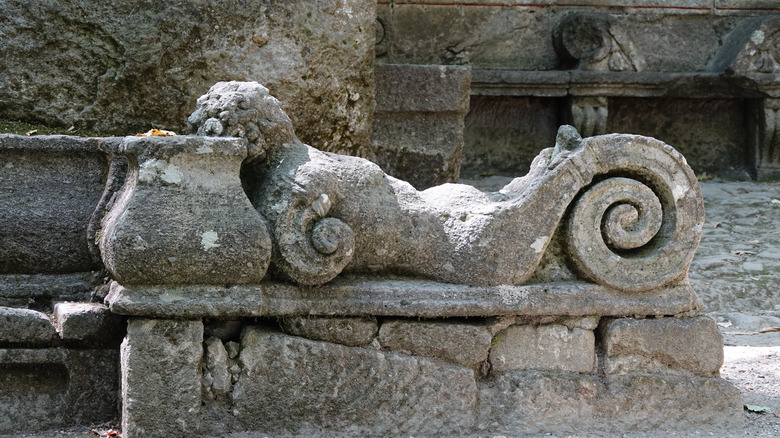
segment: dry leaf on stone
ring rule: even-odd
[[[173,136],[177,135],[175,132],[156,129],[151,129],[151,130],[144,133],[136,134],[136,136]]]
[[[776,332],[780,332],[780,327],[770,327],[772,328],[768,328],[760,330],[759,333],[765,333]]]
[[[750,412],[759,413],[766,413],[768,412],[768,408],[763,406],[751,405],[744,404],[744,408]]]

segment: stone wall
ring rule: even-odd
[[[147,131],[153,127],[181,132],[197,98],[219,80],[254,80],[264,83],[283,101],[303,140],[324,150],[369,155],[373,97],[373,51],[375,4],[372,0],[281,2],[263,0],[214,2],[138,1],[93,2],[76,0],[31,2],[15,0],[1,0],[0,8],[6,18],[0,25],[0,117],[104,131],[121,135]]]
[[[288,316],[278,326],[273,319],[256,322],[232,320],[228,331],[224,321],[197,322],[145,321],[129,327],[128,345],[155,335],[155,351],[136,346],[126,357],[124,380],[134,386],[134,400],[124,408],[125,430],[160,436],[170,433],[171,412],[189,433],[210,435],[247,432],[294,436],[329,435],[393,435],[470,436],[477,434],[575,433],[583,431],[617,433],[627,430],[713,430],[741,427],[741,397],[737,390],[716,377],[723,360],[721,336],[713,320],[705,317],[631,318],[562,317],[532,318],[513,317],[429,320],[394,318]],[[182,375],[165,375],[165,384],[180,388],[179,394],[164,401],[169,408],[162,417],[152,411],[161,382],[139,371],[133,363],[178,361],[193,354],[202,354],[201,369],[191,365],[198,361],[182,360]],[[198,376],[203,389],[192,387]]]
[[[629,132],[652,136],[675,146],[687,157],[695,171],[734,177],[771,177],[778,174],[775,101],[780,94],[774,79],[780,57],[775,49],[780,11],[775,1],[688,0],[637,2],[629,0],[550,2],[426,2],[397,0],[378,2],[377,63],[405,63],[470,65],[473,71],[471,111],[466,119],[463,170],[466,176],[488,173],[515,175],[525,173],[538,146],[552,144],[558,125],[571,123],[585,135],[613,132]]]

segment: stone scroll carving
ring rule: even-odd
[[[741,74],[757,73],[774,74],[780,72],[780,17],[760,17],[746,20],[732,32],[715,60],[720,63],[720,67],[732,73]]]
[[[633,44],[627,33],[612,15],[601,13],[589,13],[577,12],[566,16],[557,24],[553,32],[553,40],[554,46],[564,68],[578,68],[582,70],[619,72],[626,71],[642,71],[646,69],[646,61]]]
[[[199,102],[189,121],[191,130],[203,135],[242,136],[249,142],[249,152],[241,171],[243,188],[259,214],[257,222],[261,229],[267,221],[271,237],[271,266],[273,274],[302,285],[322,284],[343,273],[393,273],[471,285],[518,285],[529,281],[555,236],[565,235],[564,262],[585,279],[624,291],[639,292],[684,279],[700,237],[704,218],[699,185],[683,157],[671,147],[653,138],[628,135],[607,135],[582,139],[573,127],[562,127],[554,148],[544,149],[534,161],[529,173],[494,193],[484,193],[467,185],[447,184],[419,192],[409,184],[384,174],[378,166],[364,159],[322,152],[298,141],[290,121],[275,98],[259,83],[217,83]],[[263,273],[263,263],[257,263],[257,271]]]

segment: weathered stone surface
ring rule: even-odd
[[[555,26],[575,12],[606,16],[606,30],[613,30],[613,35],[605,35],[597,25],[589,26],[600,32],[584,32],[580,26],[579,32],[568,32],[583,49],[574,53],[588,54],[595,48],[604,51],[602,58],[594,60],[608,62],[615,49],[631,60],[641,55],[650,71],[703,71],[721,48],[723,40],[738,26],[740,19],[770,15],[771,1],[757,7],[754,1],[746,9],[733,8],[733,1],[713,7],[713,1],[652,1],[600,0],[596,1],[562,2],[545,1],[523,6],[504,7],[494,2],[469,1],[440,3],[434,6],[410,1],[396,1],[391,4],[382,4],[376,9],[382,28],[381,51],[376,54],[380,63],[446,64],[468,64],[477,69],[506,69],[546,71],[558,68],[563,61],[554,48],[553,39]],[[611,6],[616,6],[620,13],[602,14]],[[522,41],[525,50],[517,50],[517,41]],[[627,52],[628,43],[632,44],[632,50]],[[622,65],[613,59],[612,65]]]
[[[117,350],[65,349],[0,349],[0,434],[8,433],[12,436],[53,428],[63,428],[77,425],[102,423],[117,418],[117,399],[119,388],[119,376],[118,369],[119,355]]]
[[[111,346],[118,346],[125,331],[125,327],[120,317],[110,313],[107,306],[97,303],[57,303],[54,307],[54,323],[60,338],[66,341],[76,341]]]
[[[228,354],[222,341],[216,337],[210,337],[204,342],[205,352],[205,366],[203,378],[204,388],[210,396],[214,398],[227,396],[231,388],[231,377],[228,368]]]
[[[5,48],[0,55],[0,118],[35,119],[57,125],[87,127],[124,134],[147,131],[150,125],[180,131],[196,98],[218,80],[258,80],[268,85],[283,101],[307,143],[331,151],[368,153],[372,114],[375,2],[359,0],[340,0],[289,2],[264,1],[242,2],[232,0],[216,6],[211,1],[201,0],[184,3],[169,0],[142,3],[126,0],[109,3],[78,2],[34,3],[16,0],[4,0],[0,6],[6,16],[15,18],[0,23],[0,44]],[[55,39],[49,31],[57,28]]]
[[[18,344],[34,346],[48,346],[54,344],[57,340],[57,335],[53,324],[45,314],[37,311],[19,308],[0,307],[0,343],[5,344]]]
[[[99,140],[65,136],[44,136],[34,137],[0,134],[0,222],[3,230],[0,236],[0,274],[59,274],[100,269],[100,262],[91,256],[87,241],[87,228],[103,192],[108,170],[108,158],[99,148]],[[3,109],[8,106],[0,99]]]
[[[529,171],[532,160],[539,151],[553,144],[560,121],[560,108],[555,100],[536,97],[516,96],[491,96],[475,95],[471,97],[470,110],[465,119],[464,126],[464,145],[461,172],[461,176],[471,178],[493,174],[497,174],[515,177]]]
[[[537,316],[542,315],[597,315],[611,316],[634,315],[677,314],[700,309],[701,301],[689,285],[677,285],[639,294],[629,294],[589,283],[576,282],[537,285],[477,287],[411,279],[356,276],[343,276],[326,285],[315,288],[302,288],[289,284],[269,282],[254,286],[122,286],[114,282],[106,299],[112,311],[123,315],[150,316],[162,318],[243,317],[301,315],[317,315],[324,316],[345,315],[358,316],[365,315],[419,317],[461,317],[511,315]]]
[[[487,359],[491,345],[492,337],[487,327],[483,324],[474,324],[462,322],[450,322],[394,320],[383,322],[379,332],[379,342],[382,347],[390,350],[413,355],[432,357],[473,368],[478,366]]]
[[[615,17],[607,13],[585,12],[575,12],[563,17],[557,24],[553,31],[555,47],[563,67],[571,68],[575,67],[584,70],[607,71],[642,71],[646,69],[646,63],[641,53],[636,49],[629,34],[618,23]]]
[[[662,372],[675,369],[686,370],[701,376],[717,376],[723,361],[723,338],[714,320],[708,317],[692,317],[688,318],[634,319],[628,318],[618,319],[608,323],[603,327],[601,337],[605,349],[606,359],[606,369],[608,373],[653,372]]]
[[[564,325],[551,324],[542,326],[524,325],[513,325],[497,335],[489,357],[491,368],[494,372],[521,369],[564,371],[587,373],[593,372],[596,366],[595,341],[595,336],[592,331],[575,328],[570,330]]]
[[[100,250],[104,263],[115,279],[125,284],[257,284],[264,276],[270,259],[271,245],[269,233],[263,220],[254,209],[241,188],[239,173],[240,166],[247,153],[244,140],[223,138],[173,136],[169,137],[126,137],[118,152],[127,156],[130,163],[127,179],[120,195],[105,218],[100,236]]]
[[[594,376],[585,375],[513,371],[495,375],[480,383],[480,410],[477,428],[492,434],[580,433],[584,431],[620,434],[628,430],[641,431],[675,430],[680,431],[718,431],[742,428],[742,397],[737,389],[722,379],[715,378],[639,375],[612,375],[604,383]]]
[[[577,328],[585,330],[595,330],[598,326],[600,318],[595,316],[586,316],[584,317],[575,317],[563,318],[558,321],[559,323],[564,325],[570,330]]]
[[[407,434],[456,435],[470,431],[474,423],[474,409],[476,401],[476,385],[472,371],[468,368],[438,363],[432,360],[367,349],[313,341],[248,327],[242,336],[241,375],[232,392],[233,412],[242,429],[274,434],[320,435],[341,432],[356,435],[382,436]]]
[[[615,431],[628,428],[650,430],[708,430],[716,432],[725,430],[742,429],[744,420],[742,396],[737,388],[730,383],[720,378],[698,378],[636,374],[622,376],[607,376],[606,382],[612,395],[600,398],[600,409],[604,418]]]
[[[16,274],[0,275],[0,306],[17,307],[33,306],[37,308],[49,307],[50,303],[60,301],[89,301],[96,286],[103,282],[103,277],[96,272],[83,272],[70,274]]]
[[[388,174],[410,183],[419,190],[449,182],[457,182],[460,171],[463,137],[464,119],[469,107],[470,68],[465,66],[391,65],[377,65],[375,69],[375,109],[372,136],[372,145],[375,161]]]
[[[598,414],[598,401],[599,383],[597,377],[582,375],[516,371],[504,373],[492,373],[488,379],[479,382],[479,400],[477,429],[492,434],[504,433],[509,435],[548,432],[581,431],[598,429],[600,425],[594,420]]]
[[[777,73],[780,69],[780,62],[776,55],[776,47],[780,37],[780,19],[775,15],[765,15],[751,19],[741,20],[733,31],[729,34],[721,48],[710,64],[710,69],[716,71],[726,71],[737,74],[754,73]]]
[[[161,437],[198,435],[200,425],[201,389],[200,361],[203,355],[203,324],[199,321],[158,320],[131,318],[128,323],[127,335],[121,347],[122,405],[122,421],[123,437]]]
[[[296,316],[292,315],[283,317],[279,321],[281,327],[286,333],[314,340],[332,342],[350,346],[363,346],[372,342],[376,335],[379,328],[375,317],[332,317]]]
[[[219,88],[236,89],[231,101],[244,102],[221,113],[220,118],[245,120],[259,128],[242,134],[251,142],[257,135],[264,139],[261,155],[242,169],[244,186],[252,203],[273,228],[272,267],[285,278],[302,285],[320,285],[345,272],[401,272],[442,281],[472,285],[522,284],[532,276],[575,195],[587,187],[595,176],[617,172],[623,176],[598,183],[608,188],[581,196],[566,229],[570,231],[568,252],[572,263],[589,280],[628,292],[643,292],[684,278],[701,234],[704,217],[698,181],[682,156],[671,147],[651,138],[626,135],[608,135],[581,139],[572,127],[561,128],[554,149],[541,151],[527,176],[515,179],[498,192],[484,193],[468,185],[447,184],[419,192],[408,184],[386,175],[376,165],[360,158],[333,155],[318,151],[298,141],[291,123],[275,99],[259,84],[219,83],[198,102],[220,101]],[[211,135],[221,135],[220,121],[198,117],[198,130]],[[628,193],[641,184],[645,196],[638,198]],[[608,217],[610,226],[601,233],[600,223]],[[634,256],[641,247],[641,257]]]

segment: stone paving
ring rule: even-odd
[[[705,203],[706,219],[702,240],[690,269],[691,284],[704,302],[704,311],[718,313],[744,313],[780,316],[780,182],[765,183],[745,182],[717,182],[710,181],[701,183]]]

